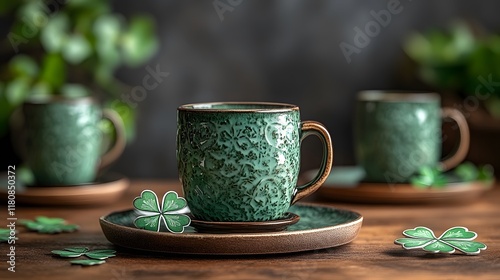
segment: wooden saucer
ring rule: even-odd
[[[16,186],[16,203],[43,206],[91,206],[108,204],[114,202],[120,198],[129,185],[129,180],[124,176],[117,174],[106,174],[96,179],[96,182],[82,185],[64,186]],[[6,193],[7,188],[1,187],[0,192]],[[5,194],[3,197],[7,197]]]
[[[319,198],[343,202],[365,203],[378,204],[447,204],[466,203],[476,200],[486,192],[492,188],[494,182],[471,181],[473,182],[456,182],[450,183],[441,188],[418,189],[410,184],[398,183],[400,184],[377,183],[363,182],[362,179],[364,175],[357,166],[342,166],[333,169],[329,177],[316,193]],[[318,172],[313,170],[302,174],[303,181],[309,180]]]

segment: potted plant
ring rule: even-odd
[[[468,122],[471,132],[471,144],[467,159],[477,164],[492,164],[496,170],[500,170],[500,159],[496,156],[500,151],[499,143],[500,139],[500,36],[496,34],[489,34],[476,27],[464,22],[456,22],[447,30],[431,30],[425,33],[414,33],[404,42],[404,50],[413,63],[416,76],[428,87],[442,94],[444,106],[457,108],[462,111]],[[458,135],[454,133],[455,127],[447,125],[444,129],[445,139],[444,143],[445,150],[450,150],[456,141],[452,138]]]
[[[2,1],[0,5],[0,14],[4,22],[11,25],[0,48],[0,58],[3,66],[0,70],[0,137],[3,147],[9,144],[9,118],[13,111],[27,98],[38,95],[60,95],[69,96],[92,95],[99,99],[103,104],[119,113],[125,125],[127,137],[130,141],[134,134],[134,109],[120,100],[119,96],[128,89],[127,85],[119,81],[115,76],[115,72],[120,66],[136,67],[148,60],[158,50],[158,42],[155,33],[153,20],[148,16],[136,16],[126,19],[123,15],[113,12],[109,1],[93,0],[51,1],[32,0]],[[11,164],[13,153],[10,148],[6,164]]]

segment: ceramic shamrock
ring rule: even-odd
[[[185,214],[188,210],[186,200],[178,195],[175,191],[168,191],[163,197],[161,204],[159,203],[157,195],[152,190],[143,190],[140,197],[136,197],[133,202],[135,208],[142,214],[133,221],[136,227],[152,231],[160,231],[161,227],[162,221],[170,232],[177,233],[182,233],[185,227],[189,226],[192,220]]]
[[[399,244],[405,249],[417,249],[421,248],[426,251],[436,253],[447,253],[451,254],[458,250],[467,255],[475,255],[479,254],[481,250],[485,250],[487,246],[480,242],[473,241],[477,236],[476,232],[470,231],[464,227],[459,226],[451,228],[446,231],[438,238],[434,235],[433,231],[426,227],[421,226],[403,231],[403,235],[407,236],[408,238],[395,239],[395,244]]]

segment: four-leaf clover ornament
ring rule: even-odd
[[[421,248],[426,251],[434,253],[447,253],[451,254],[458,250],[467,255],[475,255],[479,254],[481,250],[485,250],[487,246],[480,242],[473,241],[477,236],[476,232],[470,231],[464,227],[459,226],[451,228],[445,231],[440,237],[436,237],[433,232],[433,231],[426,227],[421,226],[403,231],[403,235],[407,236],[408,238],[395,239],[395,244],[399,244],[405,249],[419,249]]]
[[[168,191],[163,197],[161,204],[160,204],[157,196],[152,190],[144,190],[139,197],[136,197],[133,202],[134,207],[139,211],[140,215],[133,221],[136,227],[152,231],[161,231],[161,225],[164,224],[168,230],[173,233],[182,233],[185,227],[189,226],[191,222],[191,218],[183,213],[189,212],[186,200],[178,195],[175,191]]]

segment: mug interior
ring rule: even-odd
[[[256,102],[219,102],[215,103],[199,103],[182,105],[178,109],[182,111],[189,111],[212,112],[281,112],[293,110],[298,110],[298,107],[296,105],[280,103]]]
[[[440,98],[439,94],[427,92],[416,92],[394,91],[385,91],[371,90],[369,91],[363,91],[359,92],[358,97],[358,101],[368,101],[375,102],[373,101],[384,102],[439,102]]]

